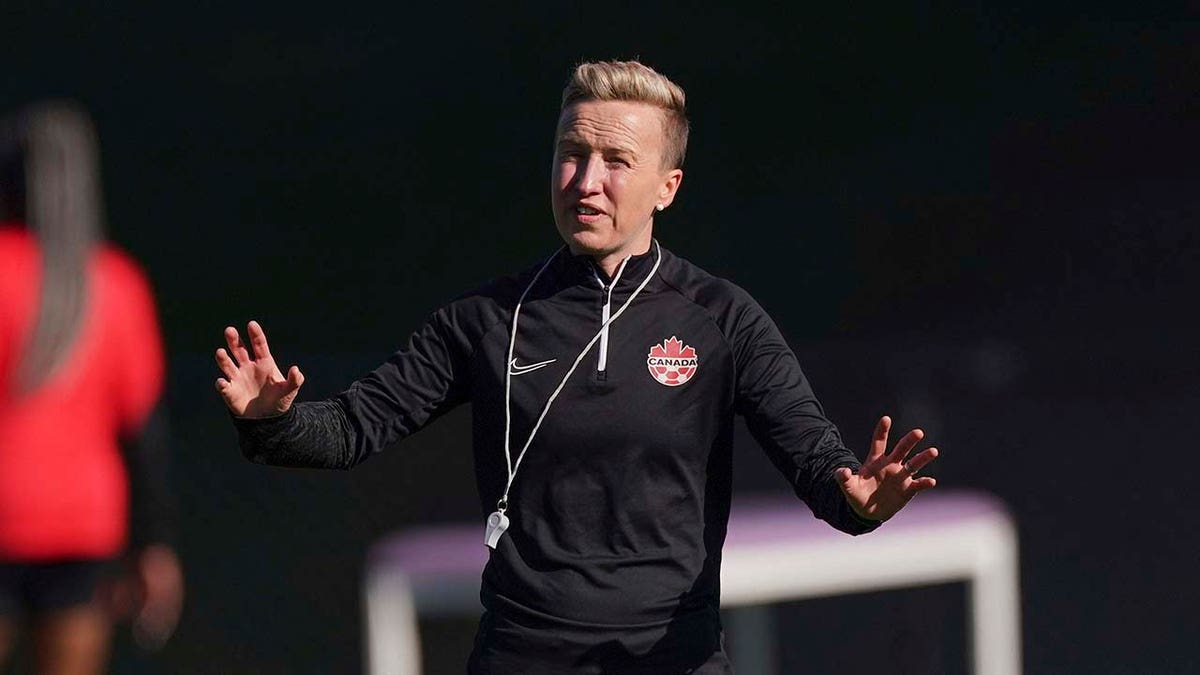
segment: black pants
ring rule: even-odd
[[[676,618],[664,625],[637,629],[572,625],[525,617],[515,618],[488,611],[483,615],[468,666],[469,675],[732,675],[733,671],[724,651],[719,615],[715,609],[702,609]]]
[[[0,561],[0,616],[19,614],[37,614],[89,604],[93,599],[99,585],[104,578],[114,570],[116,564],[110,560],[66,560],[47,562],[25,563]]]

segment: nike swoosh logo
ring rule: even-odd
[[[518,365],[515,357],[510,363],[509,374],[515,376],[522,375],[542,368],[554,363],[558,359],[552,359],[536,363],[525,365]]]

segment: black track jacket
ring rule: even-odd
[[[481,516],[493,512],[505,486],[505,367],[511,367],[511,447],[514,462],[547,400],[586,344],[600,331],[607,301],[614,314],[662,257],[659,268],[630,306],[584,356],[546,416],[514,479],[507,512],[512,522],[483,572],[481,597],[486,610],[472,663],[487,663],[489,649],[521,655],[511,668],[533,673],[538,659],[555,663],[546,672],[588,672],[586,661],[641,663],[655,672],[681,672],[720,652],[719,571],[731,496],[731,453],[734,413],[743,415],[752,434],[812,512],[838,529],[856,535],[879,525],[856,517],[833,478],[836,468],[860,466],[822,410],[793,353],[768,315],[745,291],[670,253],[656,242],[647,253],[629,258],[615,285],[586,257],[559,250],[521,305],[513,363],[507,359],[514,306],[542,265],[465,295],[438,310],[388,361],[329,401],[296,404],[284,415],[265,419],[236,419],[243,453],[255,463],[348,469],[465,401],[473,403],[473,446]],[[478,672],[509,672],[500,655]]]

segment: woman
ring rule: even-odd
[[[142,645],[159,646],[172,632],[182,604],[182,577],[177,557],[168,542],[164,431],[159,409],[163,379],[163,354],[151,291],[142,271],[128,256],[102,240],[102,213],[94,136],[88,117],[75,106],[50,103],[25,110],[0,128],[0,438],[0,668],[12,652],[20,625],[26,629],[34,673],[62,675],[101,673],[106,667],[114,619],[134,610],[134,635]],[[112,574],[128,550],[133,574],[125,578]]]
[[[935,480],[913,475],[937,456],[936,448],[913,452],[923,433],[913,429],[885,455],[891,419],[880,419],[866,462],[860,462],[823,411],[795,356],[773,321],[748,293],[667,250],[654,236],[656,216],[672,205],[682,180],[688,132],[683,88],[639,62],[594,62],[577,65],[563,93],[550,172],[551,208],[564,245],[524,273],[498,280],[445,305],[379,368],[327,401],[293,403],[305,378],[295,365],[281,372],[256,321],[247,325],[248,346],[232,326],[215,356],[222,375],[215,384],[236,421],[244,454],[255,463],[349,469],[460,404],[472,402],[476,478],[485,522],[480,543],[491,548],[479,595],[485,609],[467,671],[477,675],[724,674],[733,672],[724,651],[719,605],[720,564],[732,494],[733,424],[737,414],[811,511],[844,533],[871,532]]]

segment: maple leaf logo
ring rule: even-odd
[[[692,378],[698,368],[698,356],[695,349],[681,341],[675,335],[659,344],[652,345],[647,356],[647,365],[650,373],[656,381],[667,386],[678,386],[684,384]]]

